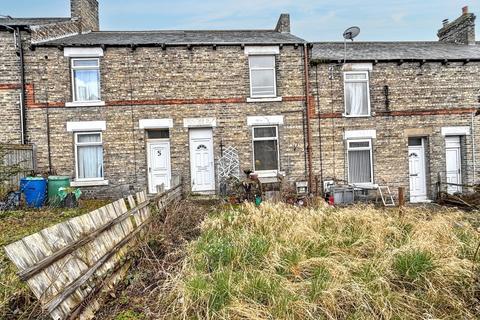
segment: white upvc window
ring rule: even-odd
[[[372,143],[371,139],[361,139],[356,140],[347,140],[347,150],[348,172],[348,182],[354,184],[368,184],[373,183],[373,172],[372,149]]]
[[[99,58],[71,58],[71,65],[72,91],[74,102],[100,102],[100,77]]]
[[[345,110],[345,117],[355,117],[370,116],[370,105],[369,82],[369,75],[368,71],[354,71],[350,72],[344,72],[344,88]]]
[[[254,171],[279,171],[279,159],[278,136],[278,126],[259,126],[252,128],[253,140],[253,153]]]
[[[249,58],[250,82],[250,96],[253,98],[267,98],[276,97],[277,94],[276,85],[275,55],[250,55]]]
[[[75,135],[75,150],[76,172],[76,181],[89,180],[103,180],[104,175],[103,168],[103,155],[102,132],[77,132]]]

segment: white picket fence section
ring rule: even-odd
[[[151,199],[147,198],[146,191],[136,193],[135,197],[128,196],[128,206],[123,198],[89,213],[42,230],[6,246],[5,250],[8,256],[18,269],[20,278],[26,281],[46,312],[54,319],[89,319],[94,317],[94,313],[100,305],[95,298],[100,291],[113,286],[122,278],[129,266],[127,254],[136,243],[137,236],[152,218],[151,205],[155,206],[157,210],[164,210],[169,204],[182,198],[181,182],[178,180],[172,189],[159,193]]]

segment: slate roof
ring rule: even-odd
[[[480,59],[480,42],[476,45],[466,45],[440,42],[438,41],[416,42],[357,42],[347,42],[347,60],[353,61],[396,60],[451,60]],[[318,60],[336,61],[344,59],[344,42],[318,42],[313,44],[312,55],[313,60]]]
[[[0,18],[0,25],[17,26],[25,26],[42,25],[54,23],[68,21],[72,19],[70,18],[65,18],[56,17],[52,18],[11,18],[13,19],[5,18]]]
[[[100,45],[121,46],[134,44],[139,45],[153,45],[157,44],[174,45],[182,45],[195,44],[197,45],[222,44],[287,44],[304,43],[304,40],[288,33],[281,33],[274,30],[170,30],[162,31],[99,31],[76,35],[44,42],[38,45],[67,46],[96,46]]]

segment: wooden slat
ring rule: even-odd
[[[53,319],[65,319],[74,315],[88,319],[92,318],[100,305],[95,297],[103,285],[110,288],[122,278],[129,264],[126,260],[129,251],[137,242],[137,235],[142,235],[153,217],[149,207],[149,203],[155,203],[160,210],[181,196],[181,188],[177,186],[170,190],[158,194],[153,199],[148,200],[146,190],[136,193],[135,197],[131,196],[127,198],[130,209],[128,209],[124,198],[89,213],[50,227],[5,247],[7,255],[18,268],[20,277],[26,281],[34,294]],[[86,298],[89,303],[82,303]]]
[[[148,202],[144,202],[138,206],[113,220],[94,231],[83,238],[56,252],[35,264],[35,262],[29,262],[28,259],[23,261],[19,261],[19,265],[25,265],[18,274],[21,279],[24,280],[30,277],[37,272],[64,256],[72,252],[76,249],[95,239],[99,234],[121,220],[126,219],[134,212],[148,205]],[[28,257],[27,255],[23,254],[19,256],[15,255],[15,257],[11,256],[8,252],[11,251],[12,255],[19,249],[11,246],[16,245],[16,243],[4,247],[7,253],[11,260],[17,264],[14,260],[24,259]],[[93,221],[92,217],[92,213],[94,217],[100,215],[95,211],[84,216],[82,219],[89,219]]]

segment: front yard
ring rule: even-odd
[[[125,286],[103,310],[102,317],[109,319],[288,319],[476,319],[480,313],[479,256],[474,262],[474,254],[480,240],[478,212],[468,213],[442,207],[390,209],[376,209],[370,206],[354,206],[342,209],[322,207],[308,209],[264,203],[259,207],[250,204],[213,211],[202,224],[200,236],[186,245],[183,253],[173,249],[164,256],[155,256],[155,246],[146,242],[137,268],[132,269]],[[174,264],[164,263],[173,257]]]
[[[128,275],[114,293],[109,294],[96,318],[114,320],[145,319],[430,319],[476,319],[480,313],[480,256],[473,257],[480,241],[480,216],[478,212],[465,212],[436,206],[386,209],[363,205],[340,208],[333,208],[320,204],[311,208],[298,208],[291,205],[264,203],[257,207],[250,203],[236,206],[185,200],[158,216],[148,228],[147,236],[134,253],[135,262]],[[45,227],[91,210],[104,204],[83,202],[80,210],[26,211],[5,213],[0,220],[0,242],[2,246]],[[19,281],[2,251],[0,255],[1,269],[0,282],[2,289],[0,318],[30,318],[39,310],[27,287]]]

